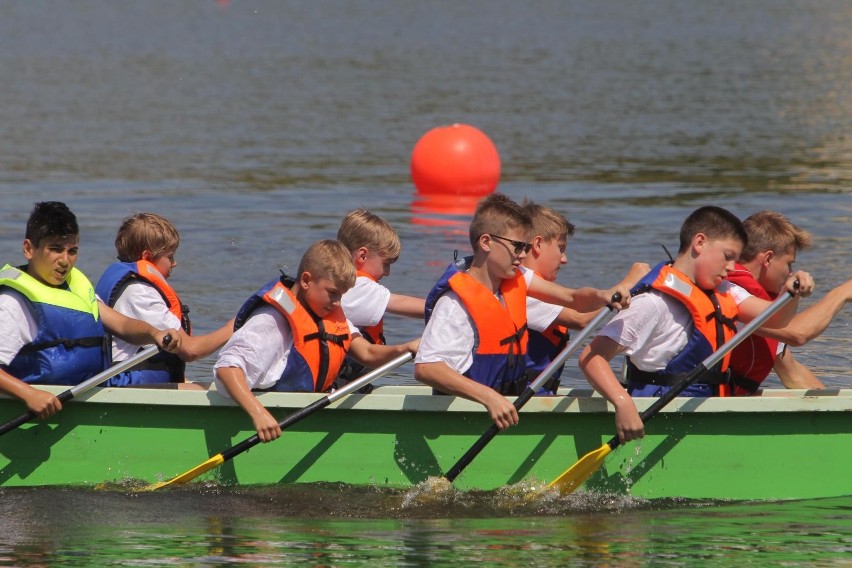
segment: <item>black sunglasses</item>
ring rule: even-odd
[[[489,235],[493,238],[502,240],[511,243],[514,248],[514,254],[519,256],[522,252],[525,253],[529,253],[533,245],[526,242],[509,239],[495,234]]]

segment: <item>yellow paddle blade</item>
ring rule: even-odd
[[[593,474],[598,470],[606,457],[612,450],[610,446],[605,443],[599,448],[588,453],[556,479],[548,485],[548,488],[554,488],[564,495],[571,493]]]
[[[183,484],[220,465],[225,461],[221,453],[212,457],[206,461],[192,469],[167,481],[160,482],[147,486],[139,491],[154,491],[173,484]]]

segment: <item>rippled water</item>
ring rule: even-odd
[[[402,235],[403,254],[386,283],[399,293],[424,294],[456,249],[466,250],[466,216],[423,210],[410,181],[408,163],[413,145],[430,128],[459,121],[475,125],[492,137],[503,161],[500,189],[516,199],[529,197],[560,209],[578,226],[560,283],[608,287],[636,259],[652,263],[662,258],[660,244],[675,247],[679,222],[696,206],[717,203],[743,216],[764,208],[778,209],[816,234],[816,247],[800,255],[798,265],[814,273],[821,292],[849,278],[852,160],[852,6],[844,2],[553,1],[387,2],[192,1],[179,3],[81,0],[70,4],[35,0],[0,4],[0,67],[4,78],[0,111],[0,247],[7,262],[19,263],[24,223],[34,200],[64,199],[78,215],[82,232],[80,267],[94,279],[113,258],[113,235],[123,216],[146,209],[167,215],[183,234],[173,284],[190,305],[196,330],[207,331],[229,318],[247,295],[281,269],[292,270],[309,242],[334,234],[343,212],[362,205],[387,218]],[[659,566],[698,563],[760,565],[836,565],[849,560],[849,499],[776,504],[616,503],[590,496],[587,509],[564,503],[529,510],[497,494],[466,495],[436,509],[399,509],[400,496],[338,487],[178,491],[144,498],[121,491],[45,490],[0,491],[0,565],[104,565],[195,564],[436,565],[475,561],[495,565]],[[830,385],[849,385],[850,316],[847,308],[822,337],[796,353]],[[406,339],[419,333],[420,322],[393,317],[386,325],[392,338]],[[210,378],[210,359],[189,366],[192,378]],[[570,364],[568,385],[584,384]],[[410,381],[409,370],[390,380]]]

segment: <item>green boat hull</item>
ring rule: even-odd
[[[852,495],[852,390],[821,391],[766,391],[759,397],[721,399],[677,398],[648,424],[645,439],[617,449],[582,489],[647,498],[750,499],[801,499]],[[248,416],[231,401],[214,392],[150,389],[97,389],[67,403],[63,411],[45,422],[30,422],[0,438],[0,486],[91,485],[106,483],[153,483],[181,474],[253,434]],[[275,442],[258,445],[195,480],[232,485],[327,482],[405,488],[445,474],[491,425],[482,406],[462,399],[430,395],[424,387],[379,387],[370,395],[349,395],[289,428]],[[563,396],[534,398],[521,411],[521,424],[497,435],[454,482],[456,488],[488,490],[521,482],[540,486],[556,478],[586,453],[600,447],[614,433],[614,416],[604,399],[576,389]],[[318,399],[319,395],[268,393],[259,398],[280,419]],[[7,420],[23,412],[19,402],[0,398],[0,416]],[[641,411],[654,399],[636,399]]]

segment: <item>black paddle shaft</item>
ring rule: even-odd
[[[567,359],[585,340],[603,319],[615,310],[612,305],[607,305],[608,311],[601,312],[570,344],[566,345],[562,352],[549,364],[535,380],[526,387],[513,403],[515,409],[519,411],[536,393],[539,387],[555,373],[556,369],[564,364]],[[484,448],[501,430],[494,422],[444,476],[451,484],[455,479],[478,455]],[[622,298],[620,293],[616,292],[612,297],[611,303],[620,302]]]
[[[277,424],[282,430],[300,421],[316,411],[328,406],[333,400],[326,396],[291,414]],[[224,461],[229,460],[243,452],[248,450],[259,443],[261,438],[255,434],[250,437],[222,452],[222,457]]]

